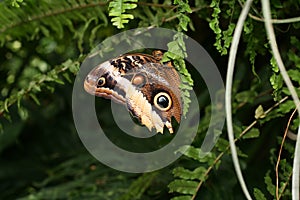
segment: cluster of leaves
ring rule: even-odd
[[[202,151],[200,147],[209,125],[212,110],[207,93],[202,86],[201,78],[189,72],[183,59],[187,56],[183,32],[190,34],[197,33],[196,39],[205,44],[221,71],[226,67],[226,60],[234,29],[241,10],[243,1],[211,1],[197,0],[189,2],[185,0],[171,0],[147,2],[134,0],[114,0],[109,2],[98,0],[38,0],[7,0],[0,3],[0,43],[1,47],[0,66],[0,122],[2,126],[0,138],[0,163],[7,163],[0,166],[1,192],[1,198],[46,199],[84,199],[187,199],[222,199],[243,198],[238,182],[235,177],[230,157],[228,142],[224,133],[211,152],[205,157],[200,157]],[[163,61],[172,60],[181,75],[185,114],[194,110],[188,109],[190,89],[195,90],[201,103],[201,120],[196,139],[192,145],[183,147],[179,151],[185,155],[179,161],[168,167],[157,172],[138,175],[117,172],[99,164],[85,152],[76,134],[72,119],[70,107],[72,83],[82,61],[87,53],[99,42],[123,29],[128,29],[138,27],[162,27],[171,28],[178,31],[169,45]],[[291,194],[290,188],[294,142],[284,137],[284,131],[295,107],[289,96],[289,92],[284,85],[267,43],[259,1],[254,3],[245,25],[237,63],[233,97],[234,127],[238,145],[238,151],[246,178],[256,199],[284,198],[289,199]],[[291,78],[299,93],[300,75],[300,57],[299,22],[275,26],[280,48]],[[291,10],[299,10],[300,4],[291,0],[283,3],[276,1],[272,3],[272,18],[283,19],[293,17]],[[289,127],[291,132],[295,131],[299,120],[294,119]],[[224,130],[215,130],[220,134]]]

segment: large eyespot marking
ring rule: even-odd
[[[105,86],[106,80],[104,77],[101,77],[98,79],[97,86],[98,87],[102,87],[104,84]]]
[[[155,95],[154,99],[154,103],[155,107],[162,111],[166,111],[170,109],[172,104],[172,101],[170,95],[165,92],[159,92],[159,93]]]

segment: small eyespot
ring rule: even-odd
[[[103,87],[101,86],[105,85],[106,81],[104,77],[100,77],[98,80],[97,85],[97,87]]]
[[[163,55],[164,53],[162,51],[158,50],[154,50],[152,53],[153,57],[157,60],[162,60]]]
[[[154,103],[155,107],[162,111],[166,111],[170,109],[172,104],[172,101],[170,95],[165,92],[161,92],[157,94],[156,94],[154,98]]]
[[[134,76],[131,81],[133,85],[137,86],[138,87],[143,87],[145,85],[146,81],[146,80],[145,76],[141,74],[138,74]]]

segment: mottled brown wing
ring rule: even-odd
[[[87,92],[94,95],[114,100],[119,103],[126,104],[132,115],[138,119],[140,123],[148,127],[149,131],[153,128],[162,133],[164,124],[169,129],[170,133],[173,133],[171,122],[171,118],[174,117],[179,123],[181,118],[182,108],[179,84],[180,86],[180,79],[175,69],[170,64],[166,65],[160,63],[160,58],[144,54],[127,54],[105,62],[94,68],[87,76],[84,83],[84,87]],[[154,55],[163,56],[157,50]]]

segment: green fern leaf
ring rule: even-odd
[[[255,128],[250,129],[252,130],[248,130],[250,131],[246,133],[248,134],[246,134],[241,138],[245,139],[254,138],[258,138],[260,136],[260,132],[259,129]],[[245,128],[247,127],[242,127]]]
[[[82,41],[83,34],[79,35],[80,29],[88,23],[91,27],[93,24],[87,22],[91,19],[95,19],[96,25],[98,18],[104,25],[108,23],[105,15],[103,7],[106,3],[101,1],[97,2],[90,0],[77,0],[72,2],[56,0],[51,1],[45,0],[39,0],[37,4],[35,0],[27,0],[26,3],[22,3],[22,8],[12,7],[4,3],[0,4],[0,45],[2,46],[11,38],[20,39],[25,38],[28,40],[34,40],[41,37],[41,35],[54,37],[63,38],[68,29],[74,34],[81,37],[78,41]],[[13,2],[20,2],[20,0],[16,0]]]
[[[213,30],[216,36],[216,41],[214,45],[216,48],[221,54],[222,55],[226,55],[228,54],[228,50],[227,50],[230,46],[232,39],[233,32],[235,28],[235,24],[231,23],[229,25],[227,30],[222,31],[222,30],[220,27],[220,18],[221,10],[220,5],[219,7],[220,1],[218,0],[213,0],[210,6],[213,8],[212,18],[209,23],[210,28]]]
[[[188,180],[198,179],[199,180],[205,180],[205,176],[204,175],[207,170],[205,167],[199,167],[193,170],[193,171],[186,169],[185,169],[182,167],[178,167],[173,170],[173,173],[176,178],[177,177]]]
[[[177,17],[179,19],[178,28],[179,31],[183,30],[186,31],[188,30],[187,27],[191,20],[190,19],[186,14],[187,13],[191,13],[192,11],[189,4],[187,0],[174,0],[174,5],[178,5],[178,13],[179,13]]]
[[[137,4],[134,4],[139,0],[113,0],[115,1],[111,1],[109,5],[110,10],[109,12],[109,16],[113,16],[113,19],[112,17],[111,22],[113,22],[113,25],[120,29],[123,28],[124,28],[124,24],[129,22],[129,19],[134,19],[134,16],[131,14],[125,14],[126,10],[131,10],[137,7]]]
[[[192,196],[186,196],[188,195],[184,196],[178,196],[171,199],[172,200],[191,200],[192,198]]]
[[[300,83],[300,71],[299,71],[295,69],[292,69],[288,71],[288,74],[292,80],[298,82],[299,85]]]
[[[192,195],[196,193],[198,184],[196,181],[180,180],[175,180],[168,185],[170,192],[177,192],[183,194],[190,194]]]
[[[279,105],[278,112],[285,114],[288,113],[295,108],[295,104],[293,100],[288,100],[283,103]]]
[[[298,49],[300,46],[300,40],[298,39],[296,38],[298,37],[293,36],[292,35],[290,39],[292,46],[293,44],[293,48],[290,49],[288,53],[288,56],[289,60],[293,62],[295,66],[299,69],[300,67],[300,59],[299,55],[295,54],[294,50],[293,50],[294,48]]]
[[[254,196],[256,200],[267,200],[265,196],[259,189],[255,188],[254,189]]]
[[[200,148],[197,148],[192,146],[184,145],[186,146],[182,146],[178,151],[185,155],[186,156],[193,159],[198,161],[201,162],[205,162],[212,163],[214,161],[215,157],[215,155],[211,153],[206,153],[202,152]]]
[[[273,90],[274,100],[278,100],[282,97],[281,96],[283,84],[283,79],[281,75],[279,74],[274,73],[270,78],[270,82],[274,90],[274,92]]]
[[[265,183],[267,187],[268,192],[272,195],[275,196],[275,186],[272,182],[272,180],[270,176],[270,170],[266,175],[264,179],[265,181]]]

